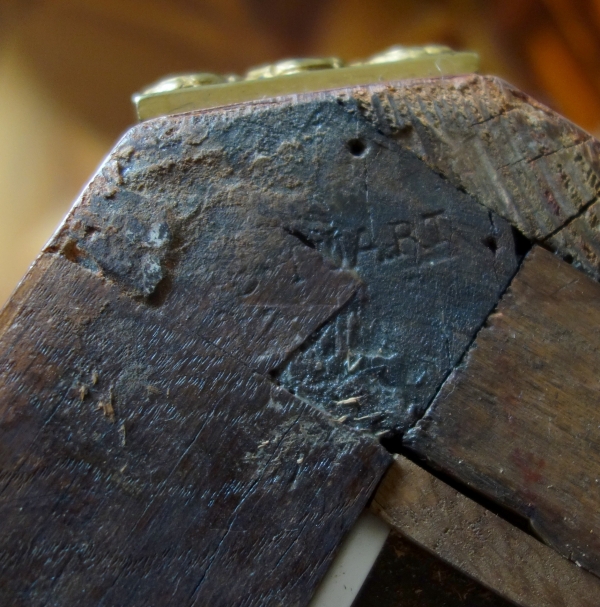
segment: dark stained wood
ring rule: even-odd
[[[524,607],[596,607],[600,596],[600,579],[563,558],[553,550],[471,500],[405,458],[397,455],[396,460],[381,482],[370,508],[399,533],[499,595]]]
[[[584,211],[594,188],[592,155],[596,142],[513,91],[515,110],[494,110],[496,80],[474,77],[360,87],[162,118],[139,125],[123,136],[0,317],[0,508],[0,593],[8,605],[80,605],[84,600],[99,605],[303,605],[390,460],[375,442],[354,429],[385,437],[406,433],[419,421],[516,273],[524,251],[510,220],[530,236],[547,238]],[[436,161],[421,153],[413,136],[426,137],[417,117],[409,124],[392,108],[394,125],[381,122],[382,96],[409,86],[414,114],[428,88],[441,104],[454,103],[446,91],[478,98],[488,128],[505,118],[525,133],[520,145],[564,165],[574,187],[552,190],[561,210],[552,218],[536,184],[514,214],[512,203],[498,205],[492,190],[505,202],[507,189],[480,165],[451,165],[450,159],[483,156],[477,143],[450,140],[437,128]],[[483,138],[520,180],[541,179],[550,169],[531,172],[501,133]],[[446,171],[473,168],[465,187]]]
[[[324,323],[349,303],[360,285],[355,274],[339,268],[295,233],[291,220],[298,205],[307,204],[307,194],[287,158],[295,153],[294,141],[312,132],[301,128],[311,107],[295,110],[288,105],[271,118],[275,123],[291,112],[293,119],[274,134],[267,107],[263,114],[239,112],[163,120],[137,127],[119,145],[85,192],[58,235],[38,261],[0,318],[0,466],[1,470],[0,603],[14,605],[256,605],[306,605],[340,540],[361,511],[389,461],[389,455],[372,439],[358,435],[276,385],[267,375]],[[336,136],[348,157],[345,132]],[[333,101],[337,114],[348,115]]]
[[[472,335],[470,322],[456,316],[462,301],[479,300],[481,308],[465,310],[471,319],[488,304],[488,293],[474,293],[484,285],[499,287],[514,266],[507,256],[507,241],[496,237],[506,232],[502,217],[531,242],[540,242],[595,278],[600,278],[600,242],[595,202],[600,195],[600,143],[584,131],[505,82],[490,76],[469,75],[452,78],[414,80],[350,89],[339,96],[357,101],[360,113],[386,137],[385,147],[394,151],[401,198],[408,196],[409,217],[397,213],[390,220],[387,204],[377,204],[382,199],[395,197],[379,173],[370,167],[366,153],[364,195],[355,189],[353,201],[341,210],[357,230],[353,232],[349,224],[334,221],[339,240],[331,246],[323,232],[298,228],[343,265],[357,271],[369,291],[354,301],[279,371],[282,384],[358,427],[378,434],[400,435],[421,416],[448,371],[456,362],[455,353],[464,352],[467,335]],[[499,256],[500,272],[491,281],[476,243],[478,239]],[[483,225],[474,218],[466,226],[464,211],[474,212],[473,201],[490,211],[491,232],[483,237]],[[447,180],[443,186],[402,153],[408,150]],[[449,242],[458,249],[473,248],[476,271],[465,265],[465,255],[444,252]],[[376,158],[378,170],[395,161],[379,149]],[[372,201],[367,222],[363,217],[364,199]],[[388,224],[393,224],[396,241],[390,240]],[[436,197],[427,199],[423,182]],[[346,190],[334,182],[336,189],[347,197]],[[382,258],[388,267],[380,268]]]
[[[347,151],[344,163],[337,159],[335,148],[322,150],[322,154],[334,161],[325,191],[326,212],[300,215],[293,224],[296,230],[342,267],[354,271],[362,284],[355,298],[281,368],[278,378],[282,385],[356,427],[375,433],[401,433],[419,418],[449,371],[459,359],[516,271],[519,259],[510,225],[438,176],[416,157],[359,122],[358,136],[350,139],[365,147],[356,157]]]
[[[0,342],[2,380],[0,460],[2,465],[0,556],[0,602],[5,605],[254,605],[305,604],[345,531],[358,515],[388,461],[379,446],[347,430],[279,388],[193,330],[175,307],[152,308],[121,294],[116,286],[59,256],[42,256],[23,288],[27,291]]]
[[[261,372],[271,371],[281,385],[349,425],[375,434],[401,432],[418,420],[446,375],[456,364],[515,273],[519,259],[510,225],[449,184],[412,154],[381,133],[360,114],[355,101],[335,91],[275,102],[165,118],[139,125],[126,136],[49,249],[115,281],[125,293],[154,305],[177,298],[191,325],[206,338]],[[330,290],[338,312],[310,307],[313,267],[303,257],[340,269],[334,277],[318,283],[323,292]],[[284,327],[291,319],[310,339],[299,348],[304,339]],[[286,301],[302,294],[302,305],[291,309]],[[294,281],[276,282],[281,271],[297,277]],[[288,307],[274,305],[278,296]]]
[[[593,572],[600,574],[600,413],[598,403],[600,352],[600,285],[543,249],[535,248],[530,254],[494,313],[479,334],[463,363],[449,377],[424,418],[406,435],[406,443],[436,465],[501,504],[514,510],[529,519],[535,533],[560,553]]]
[[[575,247],[565,247],[563,241],[552,238],[566,223],[578,218],[587,223],[586,209],[600,197],[600,143],[589,134],[500,79],[488,76],[470,75],[458,77],[404,82],[354,93],[361,101],[365,115],[404,147],[412,151],[442,174],[457,187],[465,190],[484,205],[509,221],[529,239],[544,242],[562,255],[570,255],[596,278],[600,277],[598,258],[592,258]],[[594,250],[600,247],[596,231],[587,232]]]
[[[396,532],[392,531],[352,607],[515,607],[514,603],[497,595]]]

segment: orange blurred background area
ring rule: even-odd
[[[600,131],[600,0],[244,0],[0,0],[0,302],[6,299],[116,139],[135,120],[130,95],[166,74],[198,71],[242,73],[254,65],[290,57],[335,55],[347,60],[366,57],[394,44],[416,45],[433,42],[480,52],[482,73],[498,74],[562,113],[597,136]]]

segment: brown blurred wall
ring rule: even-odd
[[[4,301],[120,133],[135,120],[129,99],[134,91],[168,73],[191,71],[242,72],[252,65],[292,56],[337,55],[347,59],[362,58],[393,44],[447,43],[457,49],[476,49],[482,57],[482,72],[498,74],[541,99],[597,135],[600,129],[600,0],[369,0],[285,0],[0,0],[0,301]]]

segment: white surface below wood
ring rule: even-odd
[[[391,528],[384,522],[369,512],[364,512],[352,529],[341,546],[339,552],[317,590],[311,602],[309,607],[350,607],[358,593],[381,551]]]

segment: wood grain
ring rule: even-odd
[[[421,83],[405,82],[360,92],[365,115],[404,147],[411,150],[460,189],[464,189],[484,205],[509,221],[529,239],[546,243],[564,256],[571,255],[577,263],[596,278],[600,276],[597,260],[581,254],[577,248],[563,249],[562,241],[552,238],[565,224],[577,218],[586,222],[585,211],[597,200],[600,193],[600,143],[589,134],[500,79],[487,76],[473,75],[459,78],[425,80]],[[590,230],[591,246],[598,248],[596,232]]]
[[[90,185],[45,254],[41,256],[0,318],[0,507],[0,603],[8,605],[209,605],[222,606],[305,605],[344,535],[361,511],[390,460],[388,455],[373,439],[357,434],[275,384],[268,374],[352,299],[359,286],[356,275],[338,267],[300,239],[272,209],[294,191],[283,160],[255,159],[261,136],[282,153],[286,150],[260,115],[235,111],[229,124],[220,112],[206,118],[166,120],[140,126],[126,137]]]
[[[534,530],[544,541],[566,557],[600,575],[600,414],[597,404],[599,384],[597,370],[600,363],[600,285],[543,249],[534,247],[497,309],[477,337],[462,365],[451,374],[425,416],[406,436],[406,444],[438,466],[489,497],[529,519]]]
[[[260,371],[270,372],[281,385],[353,427],[375,434],[404,431],[421,416],[438,387],[461,356],[516,271],[520,259],[510,225],[449,184],[415,156],[381,133],[361,115],[354,100],[337,91],[154,120],[140,125],[125,137],[48,249],[116,282],[125,293],[154,305],[176,298],[189,316],[189,322],[212,341]],[[318,260],[333,270],[326,283],[311,275],[314,268],[303,259]],[[332,307],[317,314],[320,302],[310,300],[315,279]],[[300,338],[296,333],[274,332],[292,319],[309,339]],[[303,307],[276,306],[275,294],[283,299],[303,297]],[[275,282],[280,272],[289,272],[295,281]],[[265,281],[274,286],[265,301]]]
[[[573,261],[575,266],[585,271],[596,279],[600,281],[600,233],[599,229],[600,221],[600,204],[595,197],[585,208],[584,212],[580,214],[549,238],[547,242],[553,249],[559,251],[569,261]]]
[[[253,605],[306,604],[341,537],[360,512],[388,459],[378,446],[346,430],[277,387],[195,332],[175,310],[156,310],[123,297],[114,286],[61,257],[43,257],[23,288],[29,291],[2,337],[1,498],[1,603],[8,605],[78,605],[93,600],[96,605]]]
[[[370,508],[401,534],[501,596],[524,607],[596,607],[600,593],[600,579],[574,565],[551,549],[461,494],[405,458],[399,456],[385,476]]]
[[[416,120],[409,126],[381,124],[379,96],[392,90],[382,85],[293,97],[156,119],[129,130],[107,159],[0,318],[0,467],[4,482],[0,504],[6,524],[0,532],[2,591],[11,605],[81,604],[83,595],[105,605],[140,605],[159,599],[165,604],[258,605],[303,605],[390,459],[372,439],[355,433],[356,428],[380,437],[406,433],[423,415],[446,377],[459,361],[516,272],[522,257],[518,236],[501,213],[522,226],[507,206],[492,207],[490,175],[475,197],[405,143],[402,133],[424,132]],[[494,79],[459,79],[398,83],[409,88],[416,108],[426,87],[441,100],[448,86],[466,97],[479,89],[487,124],[508,115],[522,131],[524,148],[554,146],[544,157],[564,161],[574,187],[563,187],[559,217],[548,220],[548,205],[535,198],[521,211],[555,232],[582,212],[594,187],[593,164],[577,161],[577,154],[591,154],[598,143],[514,92],[515,111],[494,114]],[[509,137],[488,137],[496,158],[515,159]],[[513,174],[526,181],[528,174],[517,157]],[[453,146],[441,146],[440,158],[450,163]],[[534,115],[524,126],[516,117]]]

